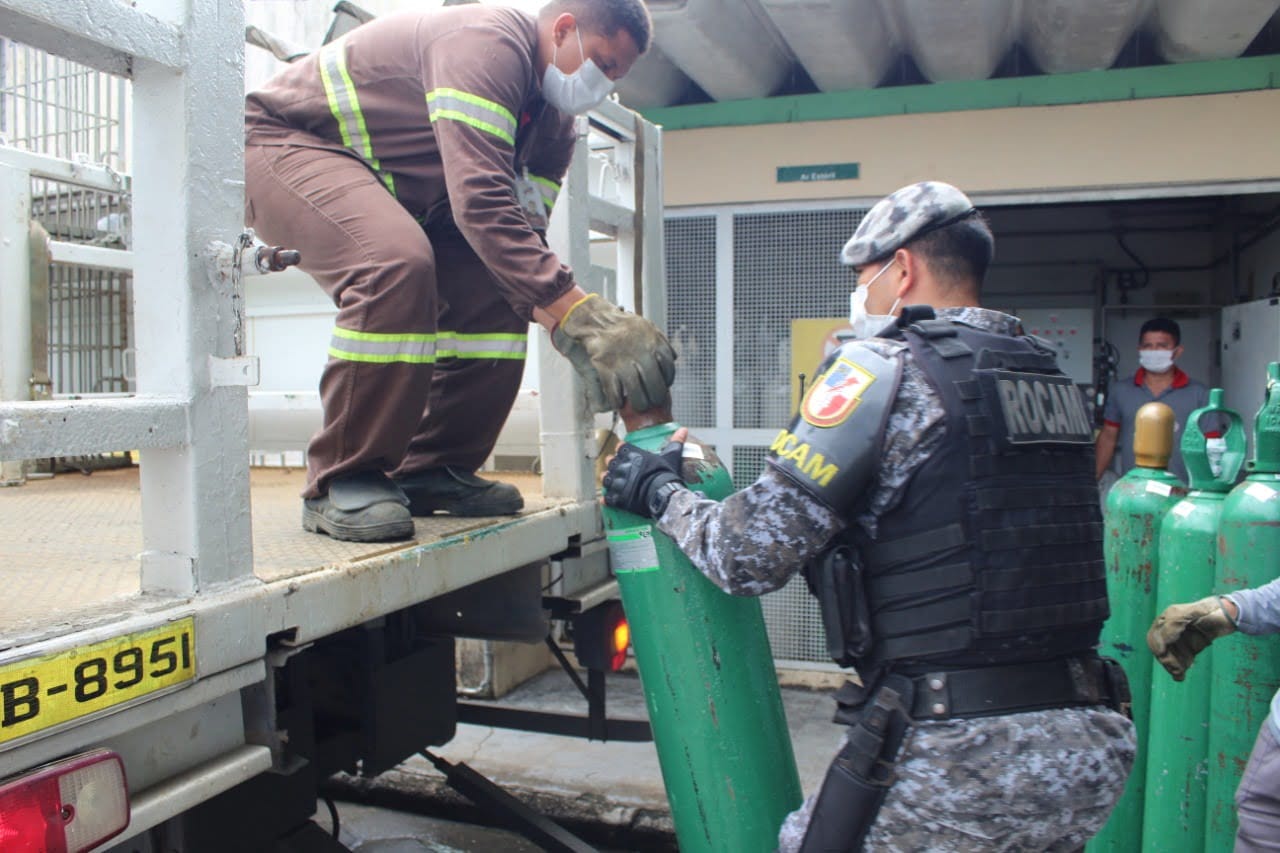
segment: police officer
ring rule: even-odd
[[[855,330],[876,336],[847,342],[824,362],[790,426],[779,433],[760,479],[719,504],[688,490],[678,474],[683,432],[658,455],[623,444],[604,477],[606,503],[654,518],[703,573],[729,594],[758,595],[778,589],[802,568],[821,606],[828,645],[838,663],[855,666],[860,680],[838,690],[836,720],[850,727],[820,791],[785,821],[779,841],[780,850],[854,850],[1075,850],[1102,827],[1121,792],[1136,749],[1122,672],[1095,652],[1107,605],[1091,428],[1079,395],[1046,345],[1022,334],[1016,317],[978,307],[979,289],[994,251],[986,221],[962,192],[942,182],[922,182],[901,189],[874,205],[842,251],[859,284],[852,300]]]

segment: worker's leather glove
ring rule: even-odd
[[[669,387],[674,379],[676,354],[664,335],[649,321],[635,314],[626,312],[594,294],[589,294],[569,309],[552,331],[552,341],[557,350],[570,360],[585,382],[592,411],[605,412],[622,409],[627,403],[638,413],[667,403]]]
[[[683,442],[668,442],[657,454],[623,443],[609,465],[603,480],[605,503],[609,506],[629,511],[642,516],[657,519],[662,515],[673,492],[688,489],[681,475]]]
[[[1176,681],[1182,681],[1195,656],[1209,646],[1212,641],[1237,631],[1237,627],[1228,614],[1220,596],[1210,596],[1193,603],[1169,605],[1156,619],[1147,634],[1147,643],[1152,653]]]

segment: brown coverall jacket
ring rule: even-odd
[[[528,176],[548,211],[573,152],[573,119],[543,102],[536,72],[536,21],[527,14],[504,8],[472,5],[394,14],[376,19],[286,69],[246,98],[246,217],[266,241],[301,250],[302,264],[340,309],[321,386],[325,423],[308,448],[308,498],[324,493],[332,476],[372,469],[400,476],[445,463],[474,471],[490,453],[520,384],[528,323],[534,307],[549,304],[573,286],[573,274],[544,244],[517,197],[516,180]]]

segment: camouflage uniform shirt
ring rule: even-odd
[[[891,789],[867,840],[867,850],[942,851],[973,850],[1075,850],[1102,826],[1120,794],[1135,753],[1134,729],[1130,721],[1112,711],[1074,708],[979,718],[916,722],[900,754],[897,784]],[[769,466],[754,483],[719,503],[690,492],[674,493],[658,525],[708,578],[732,595],[758,595],[781,588],[847,524],[844,519],[785,475]],[[879,518],[898,504],[912,475],[943,442],[945,409],[904,342],[875,338],[859,343],[886,358],[903,358],[903,375],[891,412],[865,510],[853,520],[872,538]],[[1017,334],[1018,318],[986,309],[970,307],[939,309],[938,317],[997,334]],[[780,852],[798,850],[806,829],[814,796],[786,820],[779,838]]]

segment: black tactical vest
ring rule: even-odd
[[[863,558],[873,645],[858,669],[892,664],[899,672],[1053,659],[1094,649],[1108,612],[1103,555],[1103,526],[1094,474],[1092,430],[1079,390],[1061,373],[1051,352],[1028,338],[999,335],[942,320],[921,320],[899,331],[945,407],[945,436],[939,449],[916,471],[898,504],[879,519],[876,540],[856,542]]]

